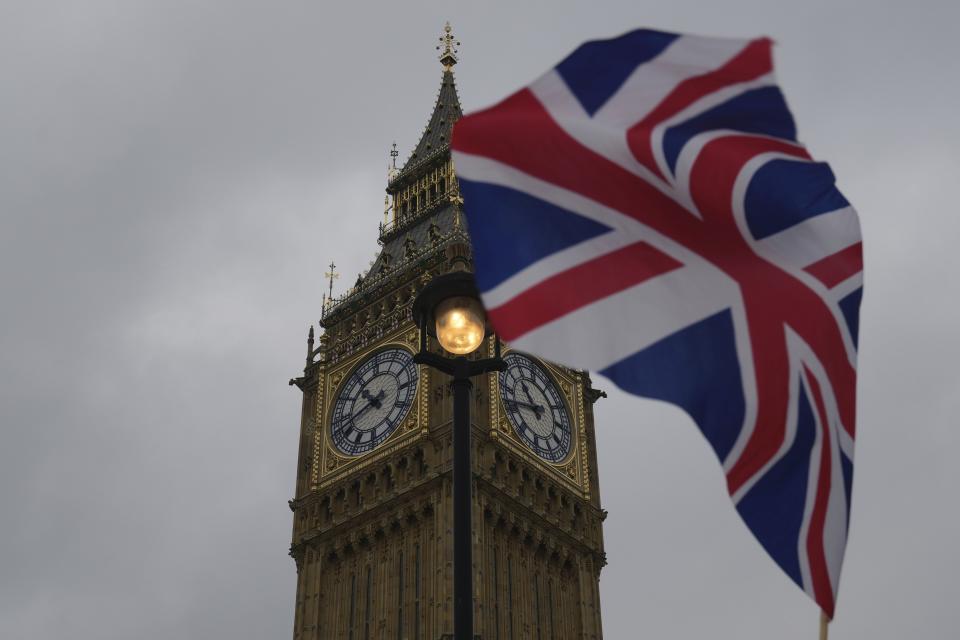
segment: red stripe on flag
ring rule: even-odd
[[[679,262],[644,242],[637,242],[554,275],[529,288],[506,303],[489,311],[489,316],[498,333],[507,341],[511,341],[549,322],[606,297],[682,266]]]
[[[862,251],[862,243],[858,242],[838,252],[824,258],[808,266],[804,270],[811,274],[830,289],[863,270]]]
[[[497,160],[528,174],[591,199],[631,217],[694,252],[737,281],[740,287],[754,366],[753,380],[745,380],[745,385],[756,384],[756,417],[747,425],[748,441],[727,475],[730,494],[734,494],[765,467],[784,441],[789,405],[790,356],[785,339],[787,326],[809,345],[823,365],[839,412],[839,426],[854,437],[856,370],[847,353],[840,326],[820,292],[813,290],[786,270],[755,255],[737,228],[733,210],[733,188],[747,161],[761,153],[778,152],[808,158],[800,145],[761,136],[735,135],[712,140],[699,153],[690,176],[690,189],[699,217],[691,214],[648,182],[581,144],[560,127],[526,88],[489,110],[460,119],[453,132],[453,149]],[[812,588],[821,607],[832,616],[834,601],[824,550],[823,536],[831,481],[830,431],[824,431],[819,473],[810,525],[811,534],[802,542],[813,567]],[[820,386],[808,382],[824,430],[828,429]],[[646,131],[650,136],[654,123]]]
[[[739,53],[718,69],[683,81],[652,111],[642,120],[627,130],[628,145],[638,161],[662,178],[661,174],[653,154],[653,140],[651,135],[653,128],[703,97],[709,94],[735,83],[746,82],[757,78],[772,71],[771,43],[769,39],[764,38],[752,41]]]
[[[713,140],[702,149],[691,175],[691,192],[705,218],[699,220],[647,182],[576,141],[553,120],[529,89],[523,89],[492,108],[462,118],[453,129],[453,149],[497,160],[540,179],[575,192],[636,219],[702,256],[741,283],[751,329],[750,340],[756,368],[772,368],[768,375],[756,371],[760,403],[757,423],[765,426],[754,430],[742,455],[727,476],[731,495],[761,469],[784,438],[786,362],[783,326],[787,321],[818,355],[827,370],[839,405],[842,425],[854,437],[855,411],[855,371],[847,357],[839,326],[821,297],[779,267],[763,260],[744,247],[746,240],[733,230],[732,187],[744,164],[757,154],[774,151],[801,157],[809,157],[799,144],[744,134]]]
[[[854,438],[856,372],[849,361],[839,325],[819,294],[772,263],[752,259],[744,237],[735,226],[732,202],[733,186],[747,161],[763,153],[778,152],[800,157],[809,157],[804,149],[793,143],[747,134],[718,138],[706,144],[691,172],[690,183],[691,194],[707,225],[714,229],[712,247],[703,247],[698,253],[706,255],[738,282],[747,314],[757,393],[756,425],[740,456],[727,472],[728,486],[732,495],[760,471],[783,443],[789,395],[789,362],[783,328],[787,324],[814,350],[824,367],[837,399],[842,424]]]
[[[831,619],[834,614],[834,597],[824,550],[824,529],[831,486],[831,449],[830,430],[820,386],[810,371],[804,366],[805,377],[811,392],[820,422],[821,438],[821,446],[819,470],[815,500],[807,534],[806,546],[814,592],[814,599]]]
[[[570,190],[639,219],[634,211],[640,207],[646,216],[657,216],[665,226],[692,232],[699,222],[677,203],[646,182],[575,140],[553,120],[529,89],[522,89],[494,106],[461,118],[454,127],[451,144],[454,150],[493,159],[543,180]],[[499,135],[490,135],[495,130]]]

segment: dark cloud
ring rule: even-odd
[[[808,145],[833,164],[845,192],[863,213],[868,281],[863,321],[857,479],[851,536],[835,631],[837,637],[947,637],[960,623],[956,608],[957,470],[958,312],[948,284],[960,261],[951,245],[959,230],[951,187],[958,170],[957,88],[944,74],[958,52],[953,33],[959,10],[944,3],[670,3],[659,6],[537,3],[443,7],[406,3],[339,8],[306,2],[100,2],[9,3],[0,10],[0,479],[0,638],[261,638],[286,636],[292,627],[294,566],[287,556],[300,398],[285,383],[301,367],[307,326],[319,313],[323,265],[336,259],[347,285],[373,256],[389,145],[394,140],[407,153],[425,124],[441,76],[432,48],[444,20],[451,19],[464,45],[457,81],[467,110],[488,104],[535,77],[583,40],[640,26],[777,39],[779,75]],[[814,637],[817,612],[751,540],[729,504],[718,467],[693,425],[675,408],[614,393],[598,408],[600,461],[609,561],[601,582],[607,637]]]

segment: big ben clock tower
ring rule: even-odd
[[[293,381],[303,393],[291,550],[297,569],[294,640],[443,639],[453,630],[451,459],[452,399],[447,376],[412,361],[420,338],[410,312],[414,297],[433,277],[471,265],[469,241],[449,148],[451,128],[462,113],[452,70],[458,57],[448,24],[441,40],[442,80],[433,112],[421,137],[402,169],[391,171],[387,184],[388,210],[379,232],[380,253],[370,270],[343,296],[326,302],[317,343],[311,328],[304,374]],[[505,349],[506,371],[476,378],[472,400],[474,615],[476,636],[482,640],[561,639],[601,639],[598,581],[604,559],[592,406],[598,395],[586,374]],[[493,356],[493,339],[475,355]]]

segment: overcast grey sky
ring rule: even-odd
[[[832,164],[842,190],[862,213],[867,284],[862,313],[858,445],[851,532],[832,638],[955,638],[960,627],[959,464],[960,361],[956,185],[959,174],[958,4],[949,2],[696,2],[358,3],[138,0],[47,2],[5,1],[0,11],[0,639],[285,638],[292,632],[295,567],[287,556],[300,398],[285,382],[302,368],[307,326],[318,317],[325,264],[336,259],[346,287],[375,254],[389,144],[396,140],[405,158],[426,123],[441,77],[433,46],[447,18],[463,44],[457,80],[466,111],[487,105],[539,75],[582,41],[642,26],[715,35],[774,37],[779,78],[811,152]],[[606,638],[816,638],[817,610],[755,543],[731,507],[716,460],[690,420],[672,406],[624,396],[599,379],[611,396],[597,408],[600,475],[609,563],[600,581]]]

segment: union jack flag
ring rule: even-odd
[[[495,329],[515,347],[571,366],[598,371],[627,392],[675,403],[692,416],[722,463],[732,500],[749,529],[781,568],[832,618],[847,534],[853,469],[857,333],[862,286],[862,246],[857,214],[837,189],[829,165],[814,161],[796,138],[795,124],[774,78],[770,40],[721,39],[636,30],[615,39],[587,42],[539,79],[494,106],[462,118],[454,129],[452,148],[474,250],[477,283]]]

